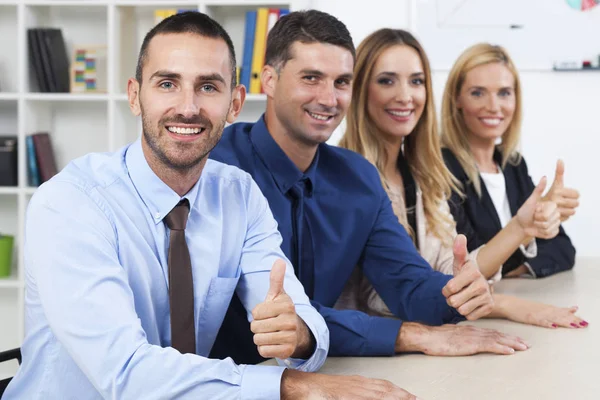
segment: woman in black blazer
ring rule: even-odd
[[[457,223],[457,232],[467,235],[469,251],[490,241],[509,224],[518,219],[519,209],[534,193],[535,186],[529,175],[525,159],[516,151],[520,136],[521,114],[521,98],[519,77],[512,61],[503,48],[487,44],[478,44],[468,49],[458,58],[449,75],[444,94],[442,108],[442,131],[443,154],[446,165],[460,183],[463,193],[454,192],[449,202],[452,213]],[[530,238],[517,249],[502,267],[502,276],[510,277],[528,275],[540,278],[573,268],[576,251],[561,225],[554,238]],[[564,187],[563,180],[564,165],[559,161],[554,182],[547,194],[538,200],[538,212],[542,212],[541,205],[557,204],[561,222],[573,215],[578,204],[578,192]],[[538,186],[538,193],[542,192],[547,181],[544,177]]]

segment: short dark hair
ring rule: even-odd
[[[210,38],[220,38],[224,40],[229,49],[230,60],[232,76],[232,88],[236,86],[237,82],[236,75],[236,59],[234,47],[231,39],[229,35],[221,25],[206,14],[194,11],[187,11],[170,16],[163,20],[151,29],[145,36],[139,53],[136,71],[136,79],[141,86],[142,80],[142,70],[147,58],[149,44],[153,37],[159,34],[180,33],[191,33]]]
[[[316,43],[324,43],[342,47],[350,52],[355,60],[356,55],[355,48],[350,34],[345,24],[330,14],[316,10],[304,10],[290,13],[280,18],[269,32],[266,45],[265,64],[276,68],[277,70],[284,66],[286,62],[292,58],[291,49],[292,44],[298,41],[305,44]]]

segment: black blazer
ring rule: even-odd
[[[467,238],[467,248],[471,251],[488,242],[501,230],[501,223],[491,198],[483,181],[480,176],[482,195],[480,199],[462,167],[452,152],[445,147],[442,151],[446,165],[454,176],[459,180],[466,195],[464,199],[453,193],[449,203],[450,209],[457,224],[457,232],[464,234]],[[544,277],[573,268],[575,260],[576,251],[561,224],[558,236],[550,240],[536,239],[538,252],[536,257],[528,259],[517,249],[503,265],[503,275],[517,268],[526,261],[532,268],[538,277]],[[521,162],[516,166],[508,163],[503,170],[511,212],[513,216],[532,193],[535,186],[529,174],[525,160],[521,157]],[[501,164],[501,153],[496,149],[494,157],[497,163]]]

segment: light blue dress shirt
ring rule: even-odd
[[[289,262],[280,249],[281,237],[266,200],[248,174],[235,167],[208,160],[198,183],[185,195],[191,206],[186,232],[193,268],[197,354],[181,354],[171,347],[167,257],[169,231],[162,220],[182,198],[155,175],[147,163],[139,140],[115,153],[91,154],[75,160],[56,176],[37,190],[28,207],[25,227],[26,337],[22,346],[23,363],[4,394],[3,400],[20,399],[212,399],[223,398],[262,399],[279,398],[281,375],[286,366],[305,371],[315,371],[323,365],[329,348],[329,333],[322,317],[311,305]],[[295,303],[298,315],[304,320],[316,339],[316,350],[309,360],[279,360],[279,366],[236,365],[231,359],[215,360],[207,358],[235,290],[249,312],[265,299],[268,290],[270,269],[277,258],[284,258],[288,264],[284,287]]]

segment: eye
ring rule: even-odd
[[[214,85],[209,84],[205,84],[201,86],[201,90],[204,92],[209,93],[211,93],[218,90],[216,88]]]
[[[504,97],[508,97],[512,95],[512,91],[508,89],[504,89],[499,92],[499,96]]]
[[[422,78],[415,78],[410,82],[414,85],[419,85],[419,86],[424,84],[425,82],[426,81]]]
[[[393,80],[389,78],[379,78],[377,81],[377,83],[381,85],[388,86],[393,85]]]
[[[473,90],[472,92],[471,90],[471,95],[474,97],[481,97],[483,94],[481,90]]]
[[[160,83],[159,86],[160,87],[168,90],[173,89],[174,85],[172,82],[168,81],[164,81]]]
[[[317,81],[317,76],[313,75],[307,75],[302,77],[303,80],[309,82],[309,83],[313,83]]]
[[[346,78],[340,78],[335,81],[335,85],[339,87],[347,86],[350,84],[350,80]]]

